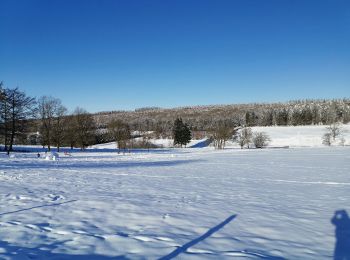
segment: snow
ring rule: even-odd
[[[256,132],[264,132],[268,134],[271,138],[270,146],[282,146],[301,147],[305,146],[310,147],[320,147],[324,146],[322,143],[322,137],[326,132],[326,126],[318,125],[316,126],[285,126],[263,127],[252,127],[252,130]],[[346,145],[350,145],[350,125],[342,125],[343,136],[346,140]]]
[[[289,149],[227,149],[219,152],[209,147],[197,149],[176,149],[126,154],[103,152],[76,152],[69,156],[60,155],[60,160],[55,162],[36,157],[36,153],[17,153],[15,158],[10,158],[4,153],[0,153],[0,259],[87,259],[170,259],[177,256],[181,259],[257,259],[261,258],[284,259],[331,259],[336,241],[335,228],[331,220],[336,210],[350,210],[350,147],[295,148]]]
[[[48,152],[50,153],[45,153],[45,160],[48,160],[55,161],[59,160],[59,154],[56,152]]]

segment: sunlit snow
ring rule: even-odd
[[[336,225],[330,222],[336,210],[350,210],[350,147],[324,147],[319,148],[261,149],[227,149],[219,152],[211,148],[193,149],[169,149],[122,154],[102,152],[96,153],[73,153],[69,156],[60,153],[59,160],[48,161],[34,153],[17,153],[12,159],[2,152],[0,155],[0,258],[9,259],[127,259],[170,259],[174,257],[181,259],[235,259],[239,258],[306,259],[332,259],[337,238],[335,232]],[[349,232],[346,223],[339,228]]]

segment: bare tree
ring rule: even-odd
[[[35,99],[31,97],[26,96],[26,94],[17,88],[13,89],[6,89],[2,90],[2,97],[1,114],[3,129],[5,148],[8,152],[13,150],[13,145],[16,138],[24,135],[28,129],[29,119],[33,118],[35,113]]]
[[[342,135],[343,131],[339,123],[334,123],[326,127],[326,132],[322,137],[322,143],[329,146],[336,142],[336,139]],[[341,139],[340,141],[340,145],[342,145]],[[345,142],[344,143],[345,145]]]
[[[271,140],[269,136],[266,133],[262,132],[256,132],[255,134],[254,132],[253,142],[256,148],[262,148],[266,147]]]
[[[124,151],[126,150],[127,142],[131,137],[130,128],[128,124],[120,120],[113,120],[109,123],[108,128],[109,133],[111,136],[115,141],[118,147],[118,154],[120,149],[124,149]]]
[[[1,142],[5,144],[5,150],[8,150],[6,149],[8,132],[7,128],[8,120],[8,116],[9,112],[7,106],[8,105],[6,101],[6,93],[4,88],[3,90],[3,82],[0,82],[0,144]]]
[[[225,146],[227,141],[235,136],[237,132],[237,128],[236,128],[231,124],[228,122],[224,122],[221,122],[215,125],[211,131],[212,138],[214,142],[214,145],[216,149],[224,149]]]
[[[5,90],[3,88],[3,83],[4,82],[0,81],[0,105],[2,105],[5,100],[5,96],[6,98],[5,94]]]
[[[68,119],[65,117],[67,113],[67,108],[62,105],[58,105],[53,122],[53,141],[56,146],[58,153],[65,139],[65,135],[68,122]]]
[[[88,145],[90,145],[94,143],[96,129],[96,125],[92,116],[92,115],[85,110],[79,107],[75,109],[73,118],[75,122],[74,121],[75,131],[76,143],[81,149],[85,149]]]
[[[241,131],[240,131],[235,139],[237,143],[241,146],[241,149],[243,149],[243,147],[247,145],[249,149],[249,145],[252,141],[253,136],[252,129],[248,127],[244,127],[246,128],[241,129]]]
[[[329,133],[333,140],[334,142],[336,138],[341,135],[342,131],[342,128],[341,128],[339,123],[334,123],[326,127],[327,132]]]
[[[68,145],[69,145],[72,150],[76,145],[77,143],[77,135],[76,131],[77,127],[77,123],[74,115],[69,115],[64,118],[65,122],[64,124],[65,126],[64,142]]]
[[[38,111],[41,121],[41,126],[42,144],[43,146],[47,145],[50,152],[51,148],[51,144],[56,144],[58,151],[63,139],[63,118],[65,115],[67,110],[62,104],[60,99],[47,96],[42,96],[38,101]]]

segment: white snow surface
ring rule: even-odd
[[[271,139],[270,146],[280,146],[303,147],[320,147],[324,146],[322,143],[322,137],[326,132],[326,126],[322,125],[316,125],[314,126],[284,126],[262,127],[252,127],[252,131],[257,132],[264,132],[269,135]],[[342,132],[341,136],[345,138],[346,142],[345,143],[346,145],[350,145],[350,125],[341,125]],[[335,145],[339,145],[339,140],[334,144]]]
[[[75,153],[70,156],[60,156],[60,161],[48,161],[42,158],[37,158],[35,153],[18,153],[13,159],[0,152],[0,259],[162,259],[171,259],[176,256],[181,259],[332,259],[335,241],[335,228],[330,221],[335,211],[342,209],[350,211],[350,147],[324,147],[319,148],[267,149],[229,149],[218,151],[211,148],[193,149],[172,149],[154,153],[143,152],[127,154],[107,153]]]

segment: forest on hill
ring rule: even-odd
[[[114,111],[97,113],[93,115],[96,122],[99,128],[105,128],[111,120],[118,119],[125,121],[130,125],[131,129],[145,131],[156,131],[160,133],[166,133],[170,131],[176,118],[182,118],[190,127],[194,131],[209,131],[218,125],[222,124],[234,126],[268,126],[277,125],[281,126],[292,125],[325,125],[337,122],[346,124],[350,122],[350,99],[346,98],[342,99],[314,99],[291,101],[283,103],[258,103],[244,104],[222,105],[200,106],[183,107],[168,109],[153,107],[137,109],[134,111]]]

